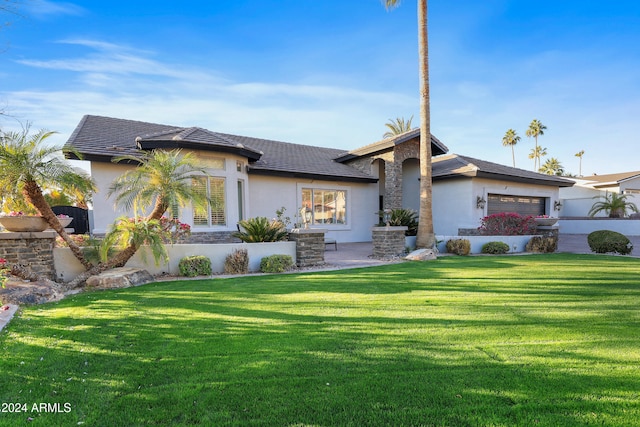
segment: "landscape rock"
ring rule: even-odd
[[[85,288],[98,290],[109,289],[115,289],[136,286],[152,282],[156,279],[146,270],[126,267],[116,268],[91,277],[86,280]]]
[[[0,299],[3,304],[26,305],[41,304],[62,299],[64,295],[61,285],[50,280],[45,279],[34,281],[27,281],[12,278],[6,282],[5,288],[0,288]]]
[[[406,260],[419,261],[433,260],[437,259],[436,255],[433,249],[417,249],[412,252],[405,257]]]

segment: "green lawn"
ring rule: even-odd
[[[493,257],[444,257],[434,262],[398,264],[372,268],[316,273],[157,283],[124,290],[81,294],[58,303],[25,308],[0,335],[2,383],[0,425],[67,426],[201,425],[268,426],[639,426],[640,417],[640,259],[608,256],[554,254]]]

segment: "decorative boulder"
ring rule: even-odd
[[[104,289],[115,289],[136,286],[152,282],[155,280],[151,274],[147,270],[123,267],[121,268],[117,268],[104,272],[99,275],[93,276],[87,279],[85,287],[89,289],[103,290]]]

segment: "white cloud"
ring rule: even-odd
[[[56,2],[45,0],[31,0],[26,2],[22,5],[30,16],[33,16],[39,19],[45,19],[52,16],[68,15],[79,16],[86,14],[86,9],[72,3],[64,2]]]

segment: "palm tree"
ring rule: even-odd
[[[103,261],[96,266],[78,276],[68,284],[72,288],[84,282],[89,277],[115,267],[123,266],[149,238],[145,237],[158,228],[155,224],[159,222],[165,212],[174,206],[183,207],[191,203],[195,206],[206,206],[210,201],[197,186],[191,186],[194,175],[209,176],[193,153],[182,154],[180,149],[167,151],[157,149],[150,152],[139,152],[138,156],[124,156],[114,159],[114,162],[136,162],[138,166],[118,177],[109,188],[109,195],[115,195],[116,204],[121,205],[127,209],[133,209],[135,216],[151,208],[150,213],[138,219],[120,221],[121,226],[115,225],[105,238],[105,242],[126,241],[126,246],[112,257]]]
[[[579,172],[578,176],[582,177],[582,169],[581,171],[582,165],[582,158],[585,152],[586,151],[582,150],[575,154],[576,157],[579,157]]]
[[[593,197],[604,199],[595,203],[594,203],[588,214],[590,216],[594,216],[601,211],[605,211],[610,218],[624,218],[627,214],[627,209],[637,213],[639,208],[632,202],[627,202],[627,194],[609,193],[608,195]]]
[[[552,157],[552,158],[546,160],[545,164],[543,164],[539,171],[542,173],[549,175],[556,175],[560,176],[564,174],[564,169],[562,165],[557,158]]]
[[[534,137],[535,141],[535,152],[538,153],[538,136],[544,135],[544,131],[548,128],[535,118],[530,124],[526,132],[526,137]],[[533,157],[534,161],[534,171],[538,170],[540,163],[540,158],[538,155],[537,157]],[[532,158],[531,156],[528,158]]]
[[[61,187],[72,181],[88,181],[83,184],[86,188],[95,188],[89,177],[79,175],[77,171],[65,161],[62,155],[63,149],[56,146],[44,145],[44,141],[55,132],[41,130],[34,135],[29,135],[29,125],[20,132],[3,133],[0,139],[0,185],[6,193],[18,197],[22,196],[27,204],[31,205],[35,210],[61,237],[68,245],[74,255],[86,269],[93,265],[86,259],[82,250],[64,229],[44,197],[42,187],[54,185]]]
[[[512,151],[512,155],[513,167],[515,167],[515,161],[514,146],[521,140],[520,135],[519,137],[514,129],[508,129],[505,134],[505,135],[502,140],[503,146],[511,146]]]
[[[427,0],[417,0],[419,52],[420,106],[420,146],[419,150],[420,168],[420,191],[419,222],[416,243],[416,248],[433,248],[436,242],[433,224],[432,201],[432,173],[431,168],[432,158],[430,124],[429,68],[428,63]],[[384,0],[385,8],[390,9],[399,5],[400,0]]]
[[[407,121],[403,118],[398,118],[394,121],[391,120],[393,119],[389,119],[389,123],[384,124],[390,130],[383,134],[383,138],[389,138],[403,133],[407,131],[411,130],[411,124],[413,117],[412,115],[411,118]]]
[[[533,159],[534,160],[534,164],[540,164],[540,160],[542,156],[543,157],[547,155],[547,150],[545,147],[537,146],[536,145],[535,149],[531,149],[530,153],[528,156],[529,159]],[[535,170],[539,172],[539,169]]]

